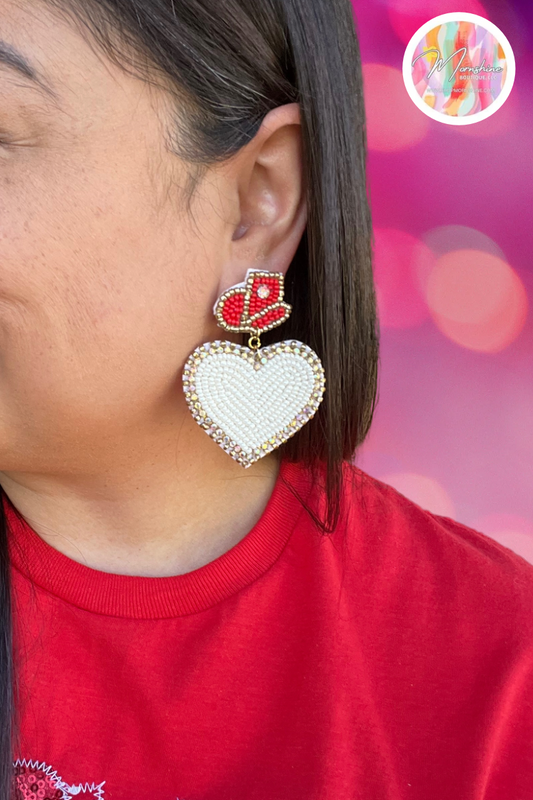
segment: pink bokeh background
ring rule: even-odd
[[[533,563],[533,270],[532,169],[533,113],[533,58],[528,5],[497,0],[371,0],[352,0],[362,53],[369,152],[369,189],[375,235],[375,271],[381,332],[379,399],[371,431],[358,456],[357,465],[430,511],[452,518],[481,531]],[[402,61],[406,45],[417,29],[436,15],[453,11],[477,13],[497,25],[509,40],[516,59],[516,80],[507,102],[488,119],[465,126],[445,125],[426,116],[409,98],[402,79]]]

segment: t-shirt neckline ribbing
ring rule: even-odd
[[[308,472],[302,464],[282,459],[275,484],[260,518],[245,536],[227,552],[205,565],[185,574],[167,577],[130,576],[104,572],[84,565],[68,557],[43,540],[24,519],[20,517],[6,493],[2,490],[2,501],[7,520],[10,558],[12,566],[44,590],[79,608],[98,614],[139,619],[157,619],[183,616],[204,611],[243,589],[267,571],[280,556],[294,529],[304,508],[285,482],[291,485],[304,501],[308,500],[312,486]]]

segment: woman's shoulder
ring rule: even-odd
[[[508,604],[515,612],[521,607],[528,619],[533,618],[533,564],[481,531],[446,516],[440,515],[422,507],[392,486],[370,475],[354,464],[346,462],[344,466],[343,494],[346,501],[345,532],[351,550],[359,550],[359,556],[374,559],[393,576],[400,570],[415,583],[421,582],[427,590],[429,585],[447,587],[450,595],[455,594],[458,601],[472,590],[473,596],[486,601],[487,609],[497,603]]]

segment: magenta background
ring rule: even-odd
[[[376,279],[382,324],[379,399],[372,428],[356,462],[363,470],[390,484],[423,507],[458,520],[494,538],[533,563],[533,327],[531,307],[533,296],[533,218],[531,209],[533,196],[533,82],[532,29],[526,4],[473,0],[457,3],[433,0],[353,0],[364,68],[369,140],[369,190],[375,230],[386,229],[393,250],[376,252]],[[407,281],[391,277],[396,241],[410,243],[408,235],[424,240],[433,228],[451,225],[467,226],[457,246],[478,248],[479,233],[488,238],[488,249],[497,248],[527,291],[526,316],[518,334],[498,352],[480,352],[456,343],[443,333]],[[400,71],[407,40],[425,21],[448,11],[473,11],[495,23],[510,41],[516,58],[516,79],[509,99],[491,118],[461,128],[431,120],[414,105],[395,73],[382,72],[393,79],[384,87],[381,68],[368,65],[386,65]],[[409,269],[409,250],[403,254],[403,269]],[[509,305],[509,315],[517,314]]]

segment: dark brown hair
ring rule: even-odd
[[[304,178],[308,213],[307,228],[285,278],[285,298],[294,308],[284,325],[262,335],[264,345],[285,338],[297,338],[312,347],[321,358],[326,374],[326,393],[316,415],[278,450],[282,458],[320,468],[327,499],[325,518],[315,520],[324,534],[334,530],[339,518],[344,462],[353,460],[370,427],[377,397],[378,329],[372,267],[372,234],[366,178],[366,135],[360,56],[351,0],[42,0],[50,9],[78,27],[82,34],[127,72],[168,89],[175,111],[167,136],[167,146],[190,165],[190,181],[184,193],[187,208],[208,165],[228,159],[253,138],[266,114],[277,106],[298,101],[301,112]],[[6,522],[0,502],[0,800],[9,800],[12,765],[12,742],[15,720],[11,606]]]

